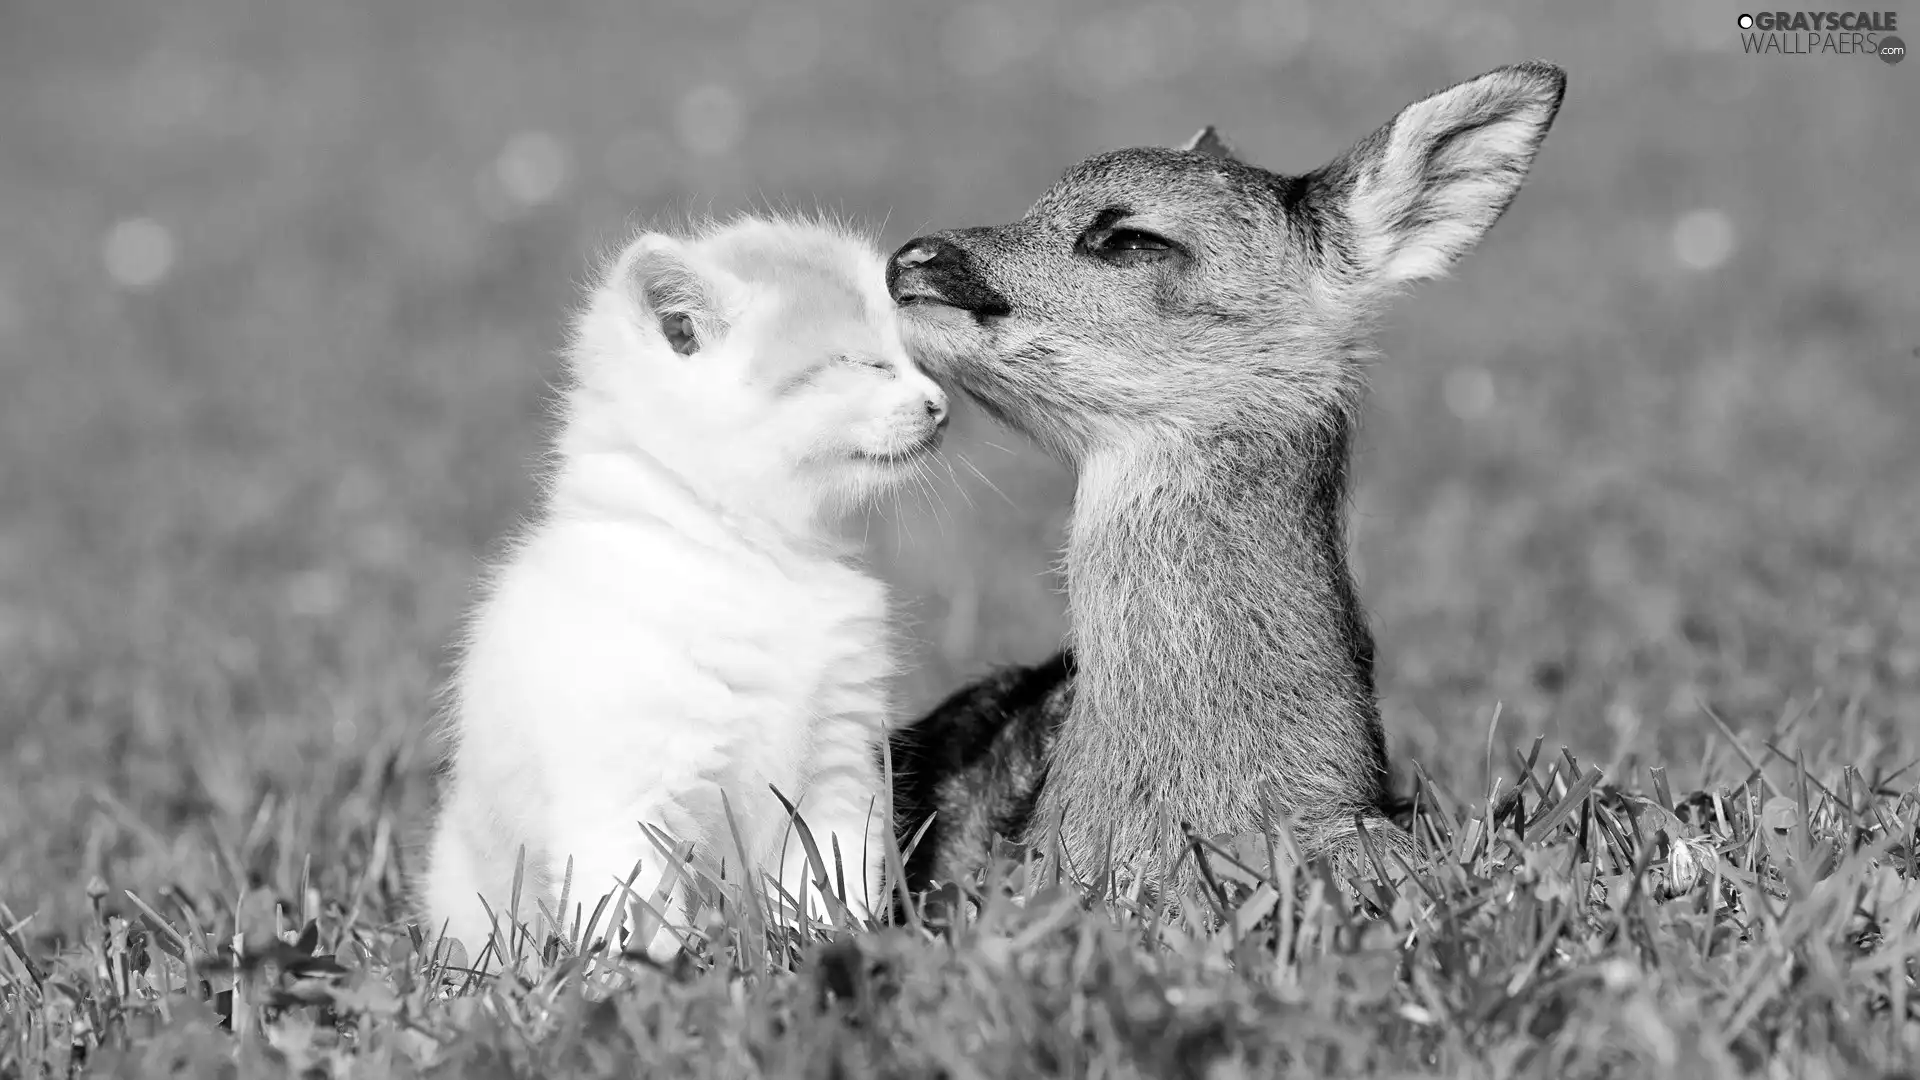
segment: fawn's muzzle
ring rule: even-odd
[[[888,260],[886,284],[895,303],[903,307],[921,304],[945,305],[970,312],[979,318],[1009,315],[1011,307],[1006,298],[982,279],[966,249],[938,234],[909,240]]]

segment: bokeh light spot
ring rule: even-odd
[[[341,572],[330,569],[313,569],[296,575],[286,585],[285,602],[289,611],[297,616],[315,618],[334,616],[344,609],[348,596],[348,583]]]
[[[165,226],[151,218],[135,217],[116,222],[107,232],[102,243],[102,257],[107,273],[117,285],[132,291],[144,292],[158,285],[172,269],[177,254],[173,233]]]
[[[1737,241],[1736,231],[1729,216],[1720,210],[1711,208],[1692,211],[1681,216],[1673,227],[1671,241],[1674,258],[1685,267],[1695,270],[1713,270],[1724,264],[1734,251]]]
[[[569,178],[570,164],[567,148],[556,136],[541,130],[518,133],[508,140],[495,163],[495,172],[501,192],[511,201],[521,207],[530,208],[550,202],[563,190]]]

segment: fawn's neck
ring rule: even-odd
[[[1072,721],[1077,737],[1138,741],[1130,751],[1145,760],[1174,761],[1169,777],[1228,756],[1293,753],[1316,740],[1366,738],[1377,729],[1371,637],[1355,597],[1345,551],[1345,501],[1352,418],[1343,410],[1331,410],[1305,431],[1255,433],[1092,456],[1083,463],[1066,557],[1078,672]]]

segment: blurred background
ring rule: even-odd
[[[163,852],[196,820],[313,831],[299,842],[325,847],[327,797],[375,763],[424,778],[424,728],[473,575],[529,510],[563,324],[596,257],[647,220],[759,207],[823,208],[876,222],[890,247],[926,228],[1010,221],[1080,156],[1121,145],[1176,143],[1211,121],[1252,161],[1289,172],[1317,166],[1423,93],[1510,61],[1540,55],[1571,70],[1566,105],[1518,202],[1455,277],[1402,301],[1388,320],[1358,464],[1355,541],[1395,755],[1477,790],[1490,714],[1501,708],[1501,746],[1542,734],[1587,756],[1660,755],[1680,785],[1705,768],[1709,707],[1737,728],[1793,721],[1851,761],[1911,750],[1920,694],[1920,139],[1920,66],[1853,57],[1741,55],[1732,3],[1440,6],[1418,0],[1311,6],[1283,0],[1115,5],[1076,0],[681,2],[25,0],[0,6],[0,794],[1,868],[17,907],[76,902],[73,884],[136,839]],[[969,410],[959,418],[941,495],[875,521],[876,555],[913,614],[914,664],[902,691],[915,712],[991,665],[1046,656],[1065,628],[1053,563],[1072,487],[1063,472]],[[317,792],[309,819],[266,813],[277,793]]]

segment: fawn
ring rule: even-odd
[[[1500,218],[1522,182],[1564,96],[1564,72],[1535,61],[1495,70],[1420,100],[1327,165],[1301,176],[1277,174],[1236,159],[1210,127],[1181,149],[1135,148],[1096,155],[1071,168],[1018,222],[921,235],[895,252],[887,274],[909,347],[934,373],[1078,471],[1065,554],[1072,648],[1038,667],[1001,672],[964,689],[892,740],[903,835],[934,819],[912,860],[914,884],[960,879],[984,861],[995,832],[1021,839],[1058,826],[1063,855],[1084,869],[1110,854],[1115,868],[1163,884],[1160,854],[1177,851],[1179,825],[1207,836],[1267,829],[1283,814],[1308,857],[1328,856],[1342,879],[1376,870],[1361,825],[1389,875],[1416,855],[1411,837],[1387,819],[1388,767],[1373,678],[1373,643],[1348,570],[1345,530],[1348,467],[1372,319],[1399,286],[1443,274]]]

